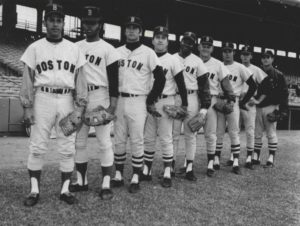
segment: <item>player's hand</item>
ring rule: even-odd
[[[154,104],[150,105],[147,105],[147,110],[152,116],[157,117],[161,117],[162,116],[156,109],[156,108]]]
[[[34,117],[33,108],[24,108],[24,115],[23,117],[24,121],[23,121],[25,125],[26,126],[28,127],[34,124],[35,122]]]
[[[247,104],[240,103],[239,105],[240,109],[247,111],[249,110],[247,106],[245,105]]]
[[[251,98],[248,103],[248,105],[252,107],[252,106],[260,104],[259,103],[255,98]]]
[[[112,104],[105,110],[108,112],[113,115],[115,115],[116,107],[116,106]]]

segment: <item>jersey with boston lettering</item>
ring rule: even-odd
[[[250,64],[247,68],[251,73],[252,71],[252,75],[253,79],[256,83],[256,84],[260,84],[264,79],[265,77],[266,79],[267,75],[263,70],[256,66],[252,64]],[[249,87],[247,83],[244,83],[243,91],[241,91],[245,93],[247,92]]]
[[[212,57],[208,60],[208,61],[204,63],[207,68],[209,72],[209,79],[210,89],[211,95],[217,95],[220,93],[221,87],[220,83],[224,78],[230,74],[230,73],[227,68],[226,68],[222,62]]]
[[[107,69],[106,67],[120,59],[119,53],[117,51],[112,45],[101,39],[98,41],[92,42],[88,42],[85,40],[80,41],[76,43],[79,47],[81,51],[86,57],[87,63],[83,68],[83,72],[86,77],[87,83],[88,85],[92,85],[108,87]]]
[[[225,65],[229,71],[230,73],[229,78],[231,85],[233,89],[233,92],[235,96],[240,96],[241,93],[243,89],[244,83],[249,79],[252,74],[243,64],[239,63],[234,61],[233,63],[229,65]]]
[[[117,49],[120,55],[119,68],[119,91],[122,92],[142,95],[146,95],[150,92],[152,73],[157,66],[162,66],[155,52],[150,48],[144,45],[141,46],[132,51],[126,48],[126,44]]]
[[[175,76],[179,73],[184,70],[183,66],[179,60],[175,57],[169,53],[165,53],[165,54],[159,57],[160,62],[161,62],[166,80],[165,86],[163,91],[162,94],[167,95],[174,95],[176,94],[177,86],[174,76]]]
[[[31,44],[26,50],[20,60],[25,63],[28,67],[35,71],[34,87],[38,87],[45,86],[55,88],[68,88],[75,89],[75,76],[76,70],[82,66],[86,63],[84,56],[79,49],[77,45],[65,39],[58,43],[52,43],[46,40],[46,38],[43,38]]]
[[[182,57],[178,54],[180,53],[177,53],[173,55],[178,58],[180,62],[184,65],[184,68],[183,72],[185,83],[187,90],[198,90],[198,87],[197,78],[207,73],[208,73],[208,71],[202,60],[199,57],[192,53],[188,56],[185,58]]]

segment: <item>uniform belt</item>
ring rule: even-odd
[[[214,96],[220,99],[227,99],[227,97],[223,95],[217,94],[219,95],[211,95]],[[236,98],[239,96],[234,96]]]
[[[91,91],[96,90],[100,88],[100,86],[90,85],[88,85],[88,91]]]
[[[59,94],[65,94],[70,93],[72,89],[66,88],[58,88],[44,87],[39,88],[41,89],[41,91],[50,93]]]
[[[171,96],[175,96],[173,95],[165,95],[163,94],[161,95],[157,98],[162,99],[167,98]]]
[[[120,91],[119,96],[124,97],[136,97],[141,95],[138,94],[134,94],[121,92]]]
[[[197,92],[197,90],[187,90],[187,94],[192,94]],[[178,91],[177,94],[180,94]]]

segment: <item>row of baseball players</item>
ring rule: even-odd
[[[185,172],[187,180],[195,180],[193,165],[196,149],[196,133],[191,132],[187,124],[188,120],[199,112],[207,115],[207,121],[204,128],[207,145],[208,166],[207,175],[211,176],[218,167],[226,121],[231,141],[233,172],[239,173],[238,160],[240,151],[239,130],[239,106],[245,107],[256,90],[256,82],[260,83],[266,75],[258,68],[250,64],[251,52],[245,47],[241,59],[247,62],[252,74],[243,65],[233,61],[233,43],[225,43],[223,47],[224,64],[212,57],[212,38],[203,36],[199,48],[201,58],[193,54],[192,50],[196,43],[196,35],[191,32],[186,32],[181,40],[179,52],[174,55],[168,54],[168,30],[164,27],[155,27],[153,41],[154,51],[140,42],[142,31],[142,21],[136,17],[129,17],[125,23],[126,44],[116,49],[98,36],[103,24],[99,8],[91,6],[83,8],[82,26],[87,38],[75,44],[63,38],[64,16],[62,6],[57,4],[48,4],[45,10],[44,24],[47,31],[46,37],[35,42],[27,48],[21,59],[25,64],[20,97],[24,110],[24,120],[32,125],[27,166],[29,171],[31,190],[24,202],[24,206],[34,206],[39,200],[41,174],[51,130],[54,126],[57,134],[57,148],[62,176],[60,200],[72,205],[78,201],[71,192],[88,190],[87,171],[88,160],[87,143],[89,128],[85,123],[76,134],[65,136],[59,126],[59,121],[75,109],[82,111],[93,109],[99,105],[103,106],[111,113],[117,116],[114,126],[114,151],[110,134],[111,124],[95,127],[102,170],[102,182],[100,194],[101,199],[110,199],[114,196],[111,187],[124,186],[123,172],[126,159],[126,143],[129,138],[132,160],[132,175],[128,191],[134,193],[140,190],[140,180],[151,180],[151,168],[154,155],[157,133],[160,142],[164,166],[162,185],[169,188],[172,184],[171,177],[175,157],[178,147],[181,128],[183,123],[184,129],[186,160]],[[263,98],[257,100],[252,98],[252,103],[261,104],[267,100],[268,105],[263,105],[257,110],[258,134],[256,145],[261,146],[262,129],[266,128],[269,141],[270,155],[267,163],[273,166],[275,150],[277,146],[276,123],[271,124],[266,122],[266,114],[279,106],[276,101],[268,89],[262,92]],[[249,134],[247,143],[248,151],[247,163],[259,160],[258,146],[252,160],[254,118],[255,106],[244,113],[247,119],[246,127]],[[181,105],[189,113],[183,121],[169,119],[161,108],[165,105]],[[219,99],[225,99],[234,103],[234,112],[226,116],[216,112],[211,106]],[[261,60],[270,74],[275,73],[281,75],[272,66],[272,56],[268,51]],[[74,184],[70,183],[74,165],[74,155],[77,180]],[[115,177],[110,178],[115,164]],[[249,91],[244,90],[247,83]],[[240,102],[240,96],[246,93]]]

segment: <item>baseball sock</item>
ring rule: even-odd
[[[124,164],[115,164],[116,171],[115,174],[115,179],[118,180],[122,180],[124,168]]]
[[[139,183],[139,175],[140,175],[143,164],[143,155],[139,156],[136,156],[132,155],[132,160],[133,174],[132,178],[131,183]]]
[[[260,152],[262,147],[262,143],[255,143],[253,157],[254,160],[260,160]]]
[[[143,174],[146,175],[151,175],[152,162],[153,162],[155,152],[144,151],[144,163]]]
[[[173,160],[173,156],[167,156],[163,155],[164,167],[164,176],[162,177],[166,178],[170,178],[171,176],[171,168],[173,163],[172,158]]]
[[[273,163],[274,162],[275,152],[274,150],[269,150],[269,155],[268,162],[269,162]]]
[[[40,178],[41,174],[41,170],[37,170],[33,171],[34,170],[28,170],[30,178],[31,189],[31,193],[39,193]]]
[[[214,163],[215,165],[219,165],[220,164],[220,160],[221,152],[220,150],[216,150],[215,153],[214,159]]]
[[[238,160],[239,162],[239,153],[234,153],[232,154],[233,156],[233,166],[238,166],[239,164]]]
[[[112,169],[112,166],[107,167],[103,167],[102,165],[102,173],[103,177],[102,184],[102,188],[110,188],[110,181]]]
[[[189,172],[193,170],[193,160],[189,160],[185,161],[187,162],[186,172]]]
[[[247,147],[247,157],[246,162],[251,162],[252,155],[253,151],[253,148],[251,148]]]
[[[208,163],[208,167],[206,168],[211,169],[213,168],[214,158],[215,154],[207,154]]]
[[[72,173],[73,172],[63,172],[61,173],[62,185],[61,194],[68,192],[69,192],[69,186]]]
[[[88,184],[87,177],[87,173],[86,175],[87,169],[87,164],[89,163],[85,162],[83,163],[77,163],[75,164],[76,166],[77,179],[77,183],[81,186],[83,185],[87,185]]]
[[[141,167],[133,167],[133,174],[132,178],[131,183],[139,183],[139,176],[141,171]]]
[[[233,166],[237,166],[238,165],[238,161],[240,150],[240,144],[235,144],[237,145],[231,145],[231,155],[230,160],[234,162]],[[238,157],[235,157],[236,156]]]

